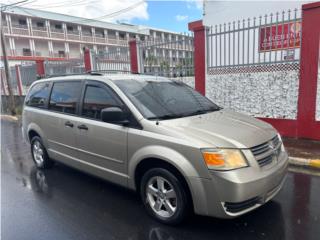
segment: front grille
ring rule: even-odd
[[[259,197],[255,197],[248,200],[241,202],[233,203],[235,202],[226,202],[225,201],[224,206],[227,212],[234,213],[240,212],[247,209],[252,207],[259,203],[260,199]]]
[[[279,155],[280,154],[280,150],[281,144],[280,140],[278,136],[273,137],[271,140],[259,145],[255,146],[250,149],[255,157],[260,167],[263,167],[273,162],[273,159],[274,157]]]

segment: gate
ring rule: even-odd
[[[181,77],[194,77],[194,69],[193,52],[194,54],[193,37],[186,35],[184,36],[179,36],[174,40],[161,38],[157,39],[152,38],[148,40],[144,41],[140,41],[137,43],[140,61],[140,65],[142,73],[153,75],[164,76],[172,78]]]
[[[68,59],[70,60],[54,61],[45,61],[45,75],[48,76],[58,76],[72,74],[80,74],[85,72],[84,62],[83,59]]]
[[[131,69],[130,66],[130,55],[129,48],[127,47],[120,47],[116,49],[103,52],[96,53],[92,53],[92,63],[93,71],[99,71],[110,72],[129,73]]]

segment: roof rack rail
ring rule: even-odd
[[[131,72],[132,71],[118,70],[91,70],[86,72],[87,74],[96,75],[102,75],[106,73],[110,73],[115,74],[113,73],[124,74],[130,74]]]
[[[77,73],[63,74],[57,74],[47,75],[44,77],[49,78],[57,77],[70,76],[74,76],[87,74],[85,72],[83,73]]]

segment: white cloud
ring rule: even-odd
[[[187,8],[191,9],[195,7],[198,9],[201,9],[199,10],[203,9],[203,2],[206,0],[186,0],[187,4]]]
[[[176,15],[176,20],[179,21],[184,21],[188,20],[188,16],[186,15]]]
[[[149,15],[147,10],[148,2],[141,0],[57,0],[38,0],[34,1],[30,0],[30,3],[23,4],[23,7],[38,9],[48,11],[81,17],[88,18],[99,18],[98,20],[110,22],[114,22],[119,21],[129,22],[133,19],[138,19],[149,20]],[[124,12],[114,13],[127,8],[127,11]],[[6,1],[7,5],[8,4],[13,1]],[[101,18],[100,17],[106,15],[111,15]]]

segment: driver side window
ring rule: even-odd
[[[101,120],[101,110],[105,108],[114,107],[122,107],[122,105],[115,95],[110,89],[97,86],[93,85],[87,85],[85,91],[82,108],[82,116],[89,118],[100,120]]]

